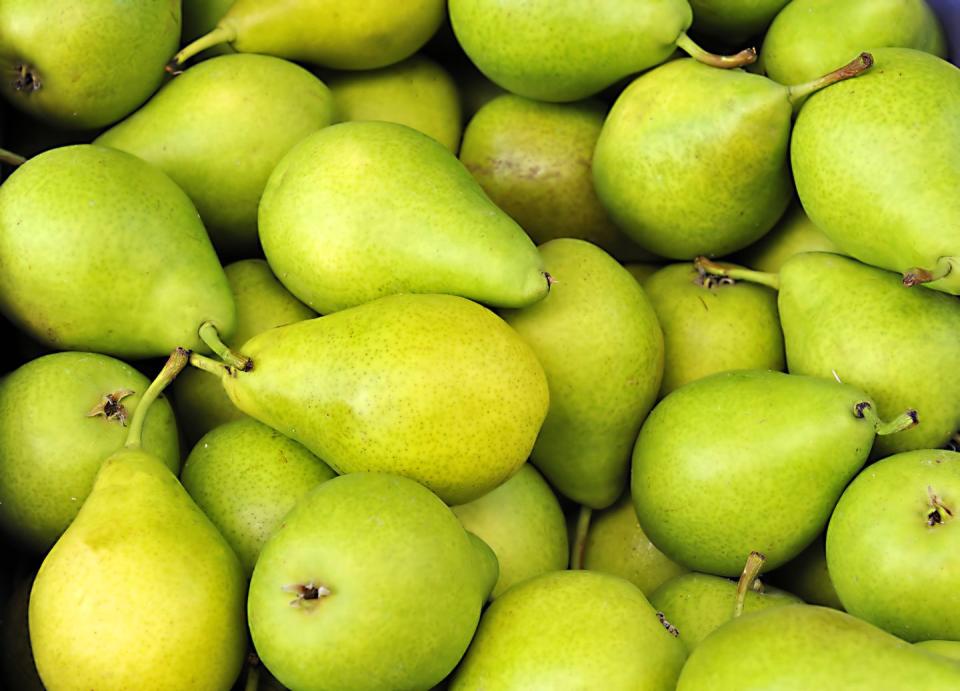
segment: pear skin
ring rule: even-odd
[[[818,251],[842,254],[835,244],[809,219],[799,202],[794,202],[773,229],[759,240],[737,254],[735,261],[757,271],[777,273],[785,262],[795,254]]]
[[[727,43],[736,43],[761,35],[774,18],[790,0],[689,0],[693,14],[692,32],[714,37]],[[828,67],[820,73],[832,68]],[[841,59],[837,64],[843,64]]]
[[[819,605],[840,610],[844,609],[837,595],[826,563],[825,542],[825,535],[821,535],[794,559],[767,575],[768,582],[795,594],[809,604]]]

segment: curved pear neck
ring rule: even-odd
[[[745,49],[733,55],[718,55],[705,50],[693,41],[684,31],[676,40],[676,45],[691,57],[702,63],[715,67],[725,69],[739,68],[754,63],[757,59],[757,51],[753,47]]]
[[[174,75],[181,74],[183,65],[190,59],[203,51],[218,45],[235,42],[237,35],[236,29],[231,22],[223,20],[210,32],[198,38],[178,52],[167,66],[166,70]]]
[[[131,419],[130,427],[125,445],[127,449],[140,449],[142,442],[142,432],[146,416],[152,404],[163,391],[176,377],[188,363],[189,352],[179,346],[169,357],[161,371],[144,393]]]

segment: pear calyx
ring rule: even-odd
[[[121,389],[115,392],[106,394],[102,397],[101,402],[94,406],[86,415],[88,417],[96,417],[102,415],[107,421],[114,420],[119,422],[121,426],[126,426],[128,412],[121,402],[125,398],[135,394],[134,390],[126,389]]]
[[[684,32],[676,39],[676,46],[701,63],[715,67],[727,69],[742,67],[754,63],[757,59],[757,53],[756,48],[750,47],[730,56],[713,54],[700,47]]]
[[[763,590],[755,587],[758,582],[757,578],[766,558],[764,554],[757,551],[752,551],[747,559],[742,573],[738,581],[736,595],[733,617],[736,618],[742,615],[747,592],[751,589],[760,592]]]
[[[321,584],[315,584],[313,580],[307,583],[283,585],[281,589],[285,592],[292,593],[296,596],[290,603],[291,606],[302,607],[315,607],[314,601],[318,601],[332,594],[332,591],[327,587]]]
[[[656,614],[658,620],[669,633],[674,637],[678,637],[680,632],[678,628],[670,623],[666,618],[663,612],[657,611]]]
[[[935,527],[943,524],[953,518],[953,512],[934,491],[932,487],[928,485],[927,490],[931,508],[927,511],[926,518],[927,525],[930,527]]]
[[[31,93],[42,89],[43,83],[37,68],[24,62],[18,62],[14,67],[14,72],[15,76],[12,85],[16,91]]]
[[[884,436],[907,430],[919,424],[919,418],[916,410],[909,409],[889,422],[882,421],[873,409],[873,405],[868,401],[860,401],[854,405],[854,414],[857,418],[866,419],[872,423],[877,435]]]

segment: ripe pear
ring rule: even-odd
[[[790,0],[689,0],[693,15],[692,31],[714,37],[727,43],[736,43],[761,35],[773,19]],[[828,67],[820,73],[831,69]],[[837,64],[843,63],[842,58]],[[760,55],[762,61],[763,52]]]
[[[821,535],[796,557],[768,575],[769,582],[799,596],[807,603],[843,610],[843,606],[838,597],[827,567],[825,548],[825,535]]]
[[[6,76],[0,83],[0,92],[9,103],[34,117],[62,128],[93,129],[116,122],[140,106],[161,85],[164,65],[178,45],[181,31],[180,0],[139,0],[134,4],[117,3],[113,0],[88,0],[78,3],[67,0],[4,0],[0,9],[0,63]]]
[[[78,516],[44,559],[31,591],[29,607],[30,640],[40,677],[47,688],[61,690],[180,689],[228,689],[240,671],[246,652],[246,629],[244,619],[245,578],[234,552],[163,463],[140,446],[143,420],[153,400],[187,360],[187,353],[179,348],[144,395],[132,419],[126,445],[106,459]]]
[[[189,69],[161,89],[141,110],[99,136],[94,143],[126,151],[154,164],[170,176],[193,200],[220,256],[249,257],[258,255],[257,214],[260,198],[270,174],[289,149],[310,134],[334,122],[334,101],[329,89],[307,70],[281,59],[263,55],[226,55],[207,60]]]
[[[639,434],[633,455],[632,496],[639,520],[652,542],[672,559],[694,570],[721,576],[736,576],[752,550],[766,555],[765,569],[771,569],[794,558],[824,529],[837,498],[866,460],[875,435],[892,433],[917,423],[914,410],[887,424],[878,420],[873,401],[857,388],[831,380],[757,370],[719,373],[687,384],[665,397],[648,416]]]
[[[786,366],[782,333],[777,308],[777,293],[767,287],[704,274],[689,263],[666,266],[651,276],[643,285],[663,331],[665,350],[664,375],[660,390],[661,397],[689,382],[722,371],[742,369],[784,370]]]
[[[383,67],[400,61],[416,52],[437,30],[444,18],[444,0],[406,0],[400,4],[387,0],[368,0],[360,4],[346,0],[307,0],[265,4],[258,0],[236,0],[210,32],[194,41],[175,55],[170,68],[175,69],[201,51],[226,43],[236,51],[244,53],[259,53],[336,69],[362,70]]]
[[[207,351],[198,329],[208,321],[227,339],[235,327],[235,308],[223,270],[194,207],[181,189],[160,170],[128,153],[93,145],[75,145],[47,151],[23,164],[0,188],[0,309],[19,327],[44,344],[56,349],[93,351],[133,359],[160,355],[178,346]]]
[[[827,530],[827,562],[837,594],[847,611],[908,641],[935,639],[960,640],[960,604],[956,596],[956,585],[960,576],[960,535],[954,522],[960,515],[960,453],[941,450],[917,450],[891,456],[871,465],[856,477],[838,501]]]
[[[683,644],[667,630],[641,592],[628,582],[615,576],[587,571],[560,571],[541,576],[514,587],[495,601],[485,612],[474,640],[450,682],[450,691],[474,689],[603,689],[611,691],[642,690],[672,690],[687,655]]]
[[[737,67],[755,61],[755,51],[748,49],[733,57],[715,56],[698,47],[685,33],[693,20],[688,0],[654,0],[641,3],[609,2],[600,6],[588,0],[467,0],[449,0],[449,12],[453,30],[464,51],[483,73],[499,85],[515,94],[540,101],[561,102],[580,100],[594,95],[623,78],[664,62],[679,48],[698,59],[720,67]]]
[[[842,254],[836,246],[808,217],[799,203],[795,201],[772,230],[755,243],[741,251],[737,256],[736,261],[758,271],[774,273],[778,272],[787,259],[802,252],[813,252],[818,251]]]
[[[541,574],[566,568],[569,554],[566,525],[563,512],[553,491],[533,465],[524,464],[515,475],[487,494],[471,502],[451,507],[465,529],[482,539],[495,553],[499,566],[499,577],[489,597],[493,600],[514,585]]]
[[[92,353],[68,352],[47,355],[26,363],[0,380],[0,525],[5,533],[34,553],[45,554],[75,518],[90,491],[104,459],[122,447],[127,436],[129,419],[139,407],[150,381],[133,368],[114,358]],[[143,446],[174,473],[179,471],[180,457],[177,426],[169,403],[161,398],[151,408],[144,427]]]
[[[230,544],[248,575],[252,572],[262,546],[297,502],[318,484],[336,476],[332,469],[301,445],[255,420],[247,418],[219,426],[202,437],[187,457],[181,476],[182,485]]]
[[[516,472],[529,455],[550,403],[546,377],[533,351],[503,320],[481,306],[453,295],[394,295],[338,313],[269,330],[248,340],[240,350],[254,363],[248,372],[195,356],[190,362],[220,376],[229,397],[241,410],[302,444],[341,474],[362,471],[389,472],[419,480],[451,505],[469,502],[489,492]]]
[[[404,125],[382,122],[341,123],[315,133],[292,149],[271,175],[259,209],[259,232],[266,258],[275,274],[291,293],[323,315],[399,292],[455,294],[499,307],[523,307],[545,297],[549,284],[535,247],[519,226],[489,200],[477,183],[449,151],[433,139]]]
[[[770,608],[738,618],[722,626],[704,640],[691,655],[680,676],[676,691],[730,691],[746,689],[777,689],[781,691],[807,691],[811,689],[883,689],[954,688],[960,686],[960,665],[922,651],[859,619],[833,609],[801,604]]]
[[[904,274],[905,285],[919,284],[953,294],[960,294],[960,270],[952,271],[960,255],[960,195],[955,194],[960,182],[960,119],[954,116],[960,109],[960,69],[928,53],[904,48],[884,48],[874,51],[876,66],[854,83],[840,83],[806,102],[795,124],[791,146],[792,168],[800,200],[812,221],[844,252],[868,264]]]
[[[445,678],[466,650],[478,623],[482,606],[496,578],[495,560],[487,561],[489,549],[470,537],[450,510],[435,495],[411,480],[386,474],[358,473],[326,481],[301,500],[265,545],[252,576],[248,604],[250,629],[258,657],[281,683],[295,689],[335,689],[339,691],[428,688]]]
[[[459,91],[456,83],[443,67],[426,57],[418,55],[399,63],[377,70],[324,74],[325,80],[332,92],[339,120],[346,121],[377,120],[404,124],[432,137],[455,154],[458,150],[463,126]]]
[[[640,425],[655,401],[663,370],[663,336],[647,297],[635,279],[607,253],[586,241],[558,238],[539,247],[547,271],[557,280],[548,298],[522,310],[503,312],[503,317],[531,347],[545,370],[550,389],[550,408],[530,458],[558,491],[574,501],[599,510],[613,504],[622,493],[627,480],[630,452]]]

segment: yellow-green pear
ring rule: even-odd
[[[825,535],[821,535],[796,557],[779,568],[766,575],[769,582],[798,596],[808,603],[843,610],[843,606],[838,597],[830,576],[827,566],[825,548]]]
[[[795,201],[772,230],[755,243],[746,248],[736,255],[736,261],[758,271],[777,273],[785,262],[796,253],[820,251],[841,254],[839,248],[809,219],[799,202]]]
[[[182,0],[182,38],[184,42],[190,42],[214,29],[219,21],[223,17],[236,0]]]
[[[704,34],[729,44],[760,36],[789,0],[689,0],[693,15],[692,31],[697,35]],[[761,60],[763,56],[762,50],[760,54]]]

